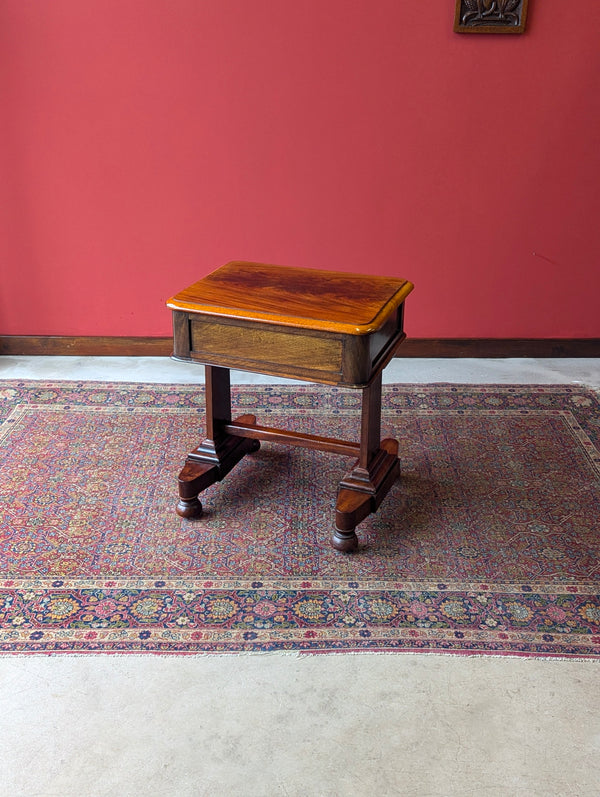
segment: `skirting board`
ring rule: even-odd
[[[558,358],[600,358],[600,338],[567,339],[557,338],[530,339],[520,338],[447,338],[443,339],[423,338],[408,338],[399,349],[397,357],[442,358],[509,358],[513,357]],[[0,355],[105,356],[170,356],[172,352],[172,339],[165,337],[34,336],[12,336],[0,336]]]

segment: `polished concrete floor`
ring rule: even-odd
[[[174,657],[112,656],[0,658],[0,797],[195,797],[199,795],[233,797],[377,797],[387,795],[406,797],[597,797],[600,793],[600,662],[435,655],[378,654],[297,656],[271,655]],[[386,382],[580,383],[600,388],[600,360],[395,360],[386,371]],[[202,370],[158,358],[52,358],[0,357],[0,379],[94,379],[112,381],[200,382]],[[249,375],[236,374],[235,381],[248,381]]]
[[[600,386],[600,359],[533,359],[525,358],[503,359],[439,359],[397,358],[390,363],[383,373],[384,383],[426,383],[431,382],[484,383],[559,384],[580,383],[592,386]],[[0,356],[0,379],[65,379],[107,381],[127,381],[179,383],[203,383],[203,367],[159,357],[132,358],[122,357],[50,357]],[[241,372],[232,372],[232,381],[239,383],[255,383],[260,382],[283,383],[292,381]]]

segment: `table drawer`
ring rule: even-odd
[[[255,372],[306,379],[315,379],[337,383],[342,379],[342,335],[307,334],[306,329],[298,332],[278,328],[271,325],[254,323],[250,326],[198,318],[190,318],[190,357],[201,362]]]
[[[224,319],[180,311],[173,311],[174,333],[174,358],[264,374],[351,387],[362,387],[369,383],[374,374],[385,366],[405,336],[402,330],[402,308],[398,308],[381,327],[370,334],[358,335],[286,327],[254,321]]]

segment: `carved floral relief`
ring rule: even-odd
[[[528,0],[456,0],[456,6],[454,30],[458,32],[487,33],[523,33],[525,28]]]

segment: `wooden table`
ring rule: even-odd
[[[312,448],[357,458],[355,464],[339,484],[332,546],[345,553],[357,549],[356,526],[379,506],[400,472],[397,440],[380,438],[382,372],[405,337],[403,326],[404,299],[414,287],[408,280],[242,262],[230,262],[174,296],[167,304],[173,311],[174,359],[204,363],[206,370],[206,439],[188,456],[179,477],[178,515],[193,520],[203,514],[198,494],[225,476],[245,454],[258,450],[260,440]],[[362,391],[360,443],[259,426],[253,414],[231,419],[230,368],[358,389]]]

